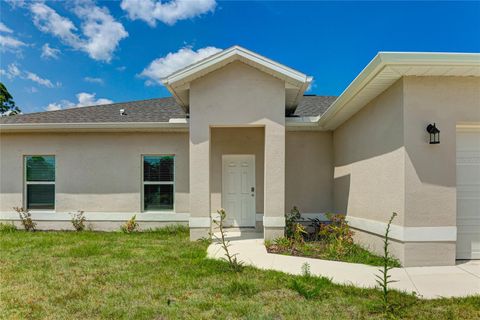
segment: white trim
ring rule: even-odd
[[[167,77],[162,79],[162,83],[168,88],[178,81],[184,84],[186,78],[191,77],[198,73],[199,77],[204,75],[203,71],[212,67],[226,60],[242,58],[253,62],[278,74],[280,74],[291,79],[290,81],[304,83],[312,80],[311,78],[302,73],[288,67],[239,46],[234,46],[220,52],[191,65],[177,71]]]
[[[263,226],[266,227],[285,227],[285,218],[284,216],[278,217],[273,217],[263,216]]]
[[[390,238],[403,242],[431,242],[452,241],[456,241],[457,233],[457,228],[453,226],[423,227],[405,227],[392,224],[390,232]],[[387,223],[373,220],[349,216],[347,216],[346,219],[349,225],[354,228],[376,234],[380,236],[384,236],[387,225]]]
[[[235,61],[240,61],[252,67],[284,81],[287,88],[292,90],[287,90],[286,107],[296,106],[310,83],[312,82],[313,78],[295,70],[239,46],[233,46],[177,71],[161,80],[164,85],[174,97],[178,103],[187,111],[189,104],[189,98],[190,82]]]
[[[5,124],[0,124],[0,132],[20,132],[43,131],[67,131],[88,132],[93,131],[98,132],[135,131],[163,131],[167,130],[188,131],[189,125],[188,120],[182,121],[182,122],[177,119],[171,119],[171,122],[109,122],[87,123],[27,123]]]
[[[402,52],[379,52],[332,104],[322,116],[319,121],[319,125],[325,129],[330,130],[334,130],[395,82],[403,76],[446,76],[450,75],[461,76],[480,76],[480,54],[476,53],[424,53]]]
[[[189,227],[192,228],[210,228],[211,226],[211,218],[209,217],[190,217],[188,221],[189,221]]]
[[[190,213],[177,213],[173,212],[169,213],[148,212],[146,213],[137,213],[136,217],[138,221],[172,221],[185,222],[189,221]],[[132,212],[85,212],[84,215],[87,221],[125,221],[131,218],[136,213]],[[66,212],[31,211],[32,219],[36,221],[71,221],[72,217],[70,213]],[[0,212],[0,220],[19,220],[19,215],[15,212]]]

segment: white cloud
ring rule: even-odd
[[[137,1],[139,0],[123,0],[120,5],[123,10],[126,11],[130,19],[134,20],[138,19],[143,20],[151,26],[155,26],[157,20],[169,25],[174,25],[179,20],[189,19],[209,12],[213,12],[216,6],[216,0],[172,0],[168,2],[163,1],[151,0]]]
[[[173,53],[169,53],[164,57],[158,58],[152,61],[147,68],[144,69],[140,75],[149,78],[146,83],[147,85],[151,85],[155,82],[161,84],[161,79],[182,68],[187,66],[221,51],[221,49],[214,47],[207,47],[199,49],[195,51],[190,47],[185,47]]]
[[[110,104],[114,102],[110,99],[102,98],[96,99],[96,93],[89,93],[81,92],[76,95],[78,102],[74,103],[68,100],[63,100],[57,103],[51,103],[44,108],[47,111],[52,111],[71,108],[76,107],[93,106],[97,105]]]
[[[19,69],[16,64],[10,64],[8,67],[8,74],[7,76],[11,79],[17,77],[21,75],[21,71]]]
[[[45,43],[42,47],[42,50],[41,57],[45,59],[58,59],[59,53],[60,55],[60,50],[55,48],[50,47],[49,43]]]
[[[104,80],[100,78],[90,77],[86,77],[85,76],[84,81],[92,83],[95,83],[103,85],[104,84]]]
[[[92,5],[85,5],[75,7],[75,13],[84,21],[82,26],[83,34],[88,38],[84,46],[84,50],[88,52],[91,57],[96,60],[110,61],[117,46],[120,41],[128,36],[128,34],[121,23],[118,22],[111,16],[106,8],[102,8]]]
[[[70,19],[61,16],[54,10],[43,3],[36,2],[29,7],[32,14],[34,23],[40,31],[54,35],[67,45],[77,50],[86,52],[92,59],[109,62],[120,41],[128,36],[128,34],[121,23],[117,22],[110,14],[107,8],[95,6],[91,1],[80,1],[75,3],[73,11],[81,21],[81,34],[76,26]]]
[[[4,24],[4,23],[0,22],[0,32],[10,33],[14,32],[9,28]]]
[[[60,82],[56,82],[54,85],[51,80],[42,77],[32,72],[28,71],[21,70],[15,63],[8,65],[8,70],[0,70],[0,74],[4,75],[9,79],[20,78],[29,80],[46,87],[50,88],[62,86]]]
[[[53,84],[50,80],[42,78],[36,74],[34,73],[30,72],[26,71],[28,72],[25,72],[25,77],[28,79],[41,85],[49,88],[53,88],[54,86]]]
[[[0,45],[3,51],[4,50],[14,50],[26,45],[25,43],[10,36],[0,35]]]

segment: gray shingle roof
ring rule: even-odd
[[[182,108],[176,103],[173,97],[154,99],[104,105],[82,107],[53,111],[42,112],[2,117],[0,119],[1,124],[42,123],[78,123],[113,122],[167,122],[173,118],[185,118],[186,115]],[[317,116],[323,114],[326,110],[336,98],[331,96],[304,96],[300,102],[294,114],[288,116]],[[125,116],[120,115],[120,109],[124,109],[126,114]]]

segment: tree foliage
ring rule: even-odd
[[[11,115],[17,114],[21,112],[21,110],[16,106],[12,96],[7,89],[4,84],[0,82],[0,116]]]

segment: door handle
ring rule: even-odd
[[[255,188],[253,187],[251,187],[251,192],[254,192]]]

